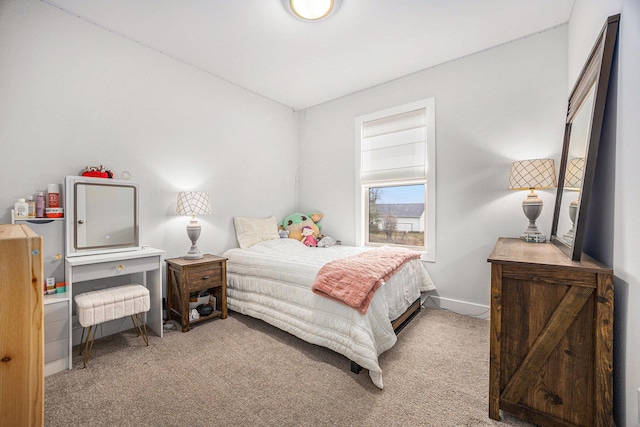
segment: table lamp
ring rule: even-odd
[[[177,215],[189,215],[192,217],[190,222],[187,226],[187,234],[192,243],[191,247],[187,254],[182,258],[186,259],[199,259],[203,257],[197,246],[197,241],[201,232],[201,227],[196,219],[196,215],[207,215],[211,213],[211,208],[208,193],[197,191],[189,191],[185,192],[179,192],[177,201],[176,212]]]
[[[534,191],[537,189],[545,189],[558,187],[555,172],[554,159],[532,159],[513,162],[511,166],[509,181],[509,190],[530,190],[530,192],[522,204],[525,215],[529,221],[529,225],[520,238],[530,242],[546,242],[546,236],[540,232],[536,224],[536,220],[542,212],[543,202]]]
[[[563,188],[565,190],[580,192],[582,185],[582,180],[584,169],[584,158],[572,158],[567,167]],[[573,242],[575,229],[575,222],[580,196],[579,196],[569,204],[569,215],[572,224],[571,229],[562,237]]]

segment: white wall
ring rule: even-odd
[[[408,76],[307,110],[303,121],[301,140],[300,207],[303,212],[318,210],[323,212],[323,232],[347,243],[353,243],[355,231],[355,117],[433,96],[436,104],[437,210],[437,243],[436,262],[426,264],[438,288],[439,304],[472,315],[487,311],[490,299],[490,269],[486,260],[498,236],[518,237],[528,225],[521,206],[527,192],[507,191],[509,168],[513,160],[554,157],[557,169],[562,146],[567,98],[567,26],[558,28]],[[539,191],[546,206],[537,224],[547,235],[550,231],[556,191]]]
[[[602,163],[612,172],[595,184],[602,188],[595,203],[600,207],[595,212],[599,221],[589,223],[587,232],[596,236],[592,247],[587,248],[613,267],[615,278],[614,362],[614,417],[618,426],[639,426],[638,389],[640,385],[640,335],[637,330],[640,323],[640,262],[640,228],[636,226],[640,213],[640,199],[637,185],[640,181],[640,172],[637,167],[637,161],[640,157],[640,55],[640,0],[620,0],[605,2],[598,0],[578,0],[575,5],[569,25],[569,78],[573,83],[607,17],[617,13],[621,14],[617,51],[615,55],[602,140],[605,150],[598,156],[598,169]]]
[[[204,252],[220,253],[236,245],[231,217],[275,214],[279,218],[293,211],[323,211],[323,232],[352,244],[355,232],[354,118],[358,116],[435,95],[438,175],[437,247],[436,262],[428,265],[444,304],[465,310],[482,309],[489,303],[489,267],[485,261],[497,236],[518,236],[527,225],[520,206],[524,193],[506,191],[509,166],[512,160],[548,156],[559,160],[567,95],[606,17],[621,11],[622,17],[613,95],[614,125],[609,124],[607,135],[615,141],[615,199],[612,261],[616,277],[615,372],[615,407],[618,426],[638,425],[636,389],[640,386],[640,338],[635,325],[640,324],[640,269],[639,228],[635,226],[640,213],[637,185],[640,175],[634,163],[640,156],[640,81],[640,3],[636,0],[577,0],[568,29],[562,27],[424,71],[299,113],[302,125],[299,170],[297,125],[291,110],[63,12],[38,0],[5,0],[0,3],[0,223],[10,222],[9,210],[16,200],[78,171],[87,165],[105,164],[118,175],[127,170],[142,187],[142,242],[167,250],[168,257],[181,255],[189,246],[185,232],[186,218],[174,217],[176,193],[183,189],[209,190],[213,201],[213,215],[199,219],[204,229],[199,245]],[[546,206],[538,225],[549,233],[555,192],[540,191]]]
[[[293,112],[289,108],[261,97],[36,0],[14,0],[0,2],[0,223],[10,222],[9,210],[18,199],[46,187],[47,183],[62,182],[65,175],[77,175],[85,165],[105,165],[115,172],[117,179],[124,170],[130,172],[133,180],[141,183],[141,229],[142,243],[166,250],[168,257],[183,255],[191,246],[186,234],[187,217],[175,217],[176,196],[179,190],[192,189],[209,191],[212,202],[212,215],[199,218],[203,231],[198,243],[201,251],[219,254],[236,244],[232,216],[265,216],[273,214],[280,218],[295,210],[295,180],[298,157],[298,131]]]

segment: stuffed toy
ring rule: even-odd
[[[323,216],[321,213],[304,214],[300,213],[294,213],[284,218],[284,220],[279,224],[283,229],[289,233],[288,237],[302,242],[303,236],[302,231],[303,227],[307,226],[311,228],[313,232],[312,234],[316,239],[320,232],[321,225],[319,223]]]
[[[279,225],[278,227],[278,231],[280,238],[288,238],[289,236],[289,231],[284,229],[282,225]]]
[[[317,245],[317,247],[330,247],[336,244],[337,242],[333,237],[327,236],[323,236],[318,240]]]
[[[317,241],[317,240],[313,234],[313,229],[309,226],[304,226],[302,229],[302,235],[301,242],[307,246],[310,247],[316,247],[318,242]]]

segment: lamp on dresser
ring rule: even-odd
[[[182,258],[186,259],[199,259],[203,257],[197,246],[197,241],[201,233],[201,227],[196,219],[196,215],[208,215],[212,212],[208,193],[199,191],[187,191],[185,192],[179,192],[177,201],[176,212],[177,215],[189,215],[192,217],[190,222],[187,226],[187,234],[192,243],[191,247],[187,254]]]
[[[534,191],[537,189],[547,189],[557,187],[554,159],[532,159],[512,162],[509,179],[509,190],[531,190],[522,205],[525,215],[529,221],[529,225],[520,238],[530,242],[546,242],[546,236],[540,232],[536,224],[536,220],[542,212],[543,202]]]
[[[584,171],[584,158],[572,158],[569,162],[565,176],[563,190],[574,191],[580,192],[582,185],[582,179]],[[579,204],[579,200],[580,196],[579,196],[569,204],[569,216],[571,220],[572,227],[564,236],[568,241],[573,241],[575,229],[575,223],[577,211]]]

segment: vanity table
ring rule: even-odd
[[[140,250],[71,257],[67,257],[66,261],[67,297],[70,301],[66,319],[73,319],[72,312],[73,301],[71,299],[73,295],[95,289],[91,282],[98,279],[113,278],[137,274],[142,274],[141,284],[150,290],[150,309],[146,315],[147,327],[161,337],[163,333],[162,298],[162,270],[165,251],[152,248],[146,248]],[[72,369],[71,349],[74,341],[74,329],[79,329],[77,322],[67,320],[68,329],[67,333],[68,357],[65,369]]]

